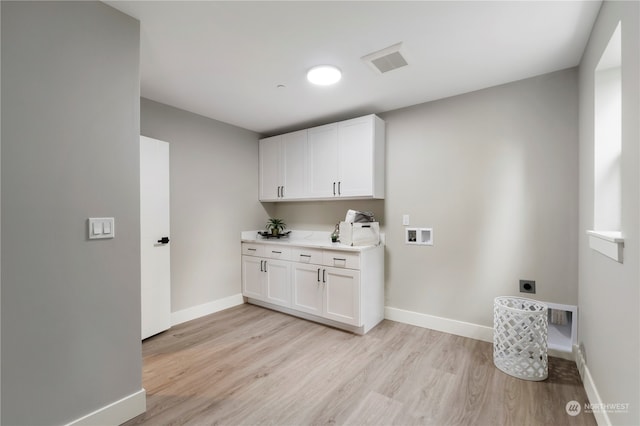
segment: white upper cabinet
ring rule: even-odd
[[[385,150],[385,122],[375,115],[369,115],[363,117],[325,125],[284,135],[264,139],[260,141],[260,201],[315,200],[343,198],[384,198]]]
[[[259,157],[260,161],[259,165],[260,173],[260,200],[275,200],[279,198],[280,192],[280,188],[282,184],[281,169],[280,165],[281,161],[281,144],[282,136],[276,136],[260,140],[259,145]]]
[[[307,133],[306,129],[283,135],[282,145],[282,158],[284,163],[282,167],[283,177],[283,187],[281,191],[281,198],[288,199],[296,199],[303,198],[306,194],[306,189],[307,185],[306,181]]]
[[[385,123],[375,115],[369,115],[363,117],[309,129],[308,146],[308,180],[310,184],[309,193],[310,198],[384,198],[384,175]]]
[[[308,130],[308,164],[307,168],[309,187],[308,194],[310,198],[325,198],[334,197],[337,187],[334,188],[337,180],[338,166],[337,160],[338,156],[338,125],[335,123],[313,128]]]
[[[384,133],[384,127],[377,133],[375,127],[377,121],[384,126],[381,119],[371,115],[360,118],[341,122],[338,126],[338,151],[337,156],[338,172],[336,178],[338,182],[338,196],[345,197],[356,197],[365,196],[375,198],[384,198]],[[376,167],[376,154],[380,156],[380,164]]]
[[[305,166],[307,154],[307,131],[304,130],[263,139],[259,142],[260,174],[260,201],[275,201],[301,198],[305,196],[306,186],[306,171]]]

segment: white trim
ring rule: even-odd
[[[65,426],[115,425],[119,425],[145,412],[146,410],[146,390],[143,388],[133,394],[114,402],[69,423]]]
[[[391,307],[385,307],[385,318],[391,320],[421,327],[488,342],[493,342],[493,328],[466,322],[440,317],[409,311]]]
[[[624,243],[624,239],[619,231],[615,231],[607,232],[604,231],[586,230],[587,235],[592,236],[614,243]]]
[[[580,348],[576,346],[573,351],[576,353],[576,362],[589,402],[593,405],[602,404],[603,402],[598,392],[585,360],[584,355]],[[611,426],[612,424],[606,410],[594,410],[593,414],[599,426]]]
[[[356,326],[343,323],[311,314],[282,306],[276,305],[256,299],[248,298],[248,303],[263,307],[290,315],[326,325],[351,332],[355,334],[363,335],[370,330],[365,328],[365,326]]]
[[[623,263],[623,256],[624,238],[622,237],[620,232],[608,232],[588,230],[586,232],[589,237],[589,245],[591,249],[595,250],[608,257],[620,263]]]
[[[547,354],[548,352],[548,356],[559,358],[575,362],[576,358],[575,357],[575,352],[568,352],[564,350],[556,349],[548,347]]]
[[[443,332],[451,334],[483,341],[493,343],[493,328],[476,324],[409,311],[391,307],[385,307],[385,319]],[[575,361],[575,350],[570,352],[548,348],[548,355],[572,361]]]
[[[239,305],[244,304],[244,300],[241,293],[238,294],[199,305],[171,313],[171,325],[173,326],[195,319],[214,313]]]

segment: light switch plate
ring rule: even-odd
[[[88,218],[88,233],[89,239],[109,239],[115,237],[115,232],[114,217],[106,217],[102,218]]]
[[[90,231],[92,236],[102,235],[103,233],[103,222],[99,221],[93,221],[91,228],[90,226]]]
[[[410,225],[410,218],[409,214],[404,214],[402,218],[402,222],[403,226],[407,226]]]

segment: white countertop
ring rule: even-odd
[[[316,248],[324,248],[336,250],[351,251],[358,252],[370,249],[377,246],[350,246],[338,243],[331,243],[331,232],[317,231],[292,230],[290,234],[286,237],[276,238],[266,238],[259,235],[257,230],[252,231],[243,231],[241,234],[241,241],[244,242],[254,243],[258,242],[279,245],[285,245]],[[382,245],[384,240],[384,236],[381,232],[380,239]]]

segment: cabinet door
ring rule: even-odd
[[[373,147],[374,141],[373,137],[374,125],[372,115],[338,123],[338,169],[339,195],[344,197],[353,196],[373,196]]]
[[[325,268],[326,273],[325,280],[325,303],[324,316],[327,318],[356,326],[361,326],[360,311],[360,271],[335,268]]]
[[[288,262],[269,259],[265,261],[264,265],[266,280],[266,301],[278,305],[287,307],[291,306],[291,292],[290,285],[291,281],[290,274],[290,265]]]
[[[279,197],[279,188],[282,184],[281,177],[281,144],[282,136],[276,136],[260,140],[259,145],[259,156],[260,190],[260,200],[264,201],[269,200],[277,200]]]
[[[308,178],[309,190],[308,192],[310,197],[332,197],[337,195],[337,176],[338,166],[337,162],[338,142],[337,131],[338,127],[336,123],[314,128],[308,130]]]
[[[323,287],[320,277],[322,272],[322,268],[316,265],[295,264],[293,265],[292,278],[292,285],[293,292],[292,301],[292,308],[305,312],[319,316],[323,316]]]
[[[283,135],[281,148],[282,176],[282,191],[281,196],[285,199],[292,199],[303,198],[306,194],[306,186],[307,139],[307,130],[304,130]]]
[[[257,299],[264,300],[265,296],[264,285],[264,278],[263,265],[264,259],[258,257],[246,256],[242,256],[242,292],[244,296]]]

